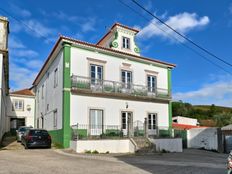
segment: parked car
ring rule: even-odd
[[[34,147],[44,147],[51,148],[51,141],[52,143],[51,137],[48,132],[47,130],[41,129],[28,129],[22,137],[22,144],[24,145],[25,149],[31,148]]]
[[[21,140],[22,135],[26,132],[26,130],[33,128],[32,126],[27,127],[29,126],[20,126],[18,130],[16,130],[16,136],[17,142],[20,142]]]
[[[226,173],[231,174],[232,174],[232,152],[231,150],[227,159],[227,168],[228,172]]]

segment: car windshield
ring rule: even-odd
[[[48,135],[48,132],[45,130],[31,130],[30,133],[32,135],[36,135],[41,136]]]
[[[30,128],[28,127],[23,127],[19,129],[19,132],[24,132],[28,129]]]

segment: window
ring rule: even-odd
[[[123,112],[122,115],[122,129],[126,129],[127,126],[125,125],[127,125],[126,112]]]
[[[40,91],[38,89],[37,97],[38,105],[39,103],[40,95]]]
[[[97,83],[102,82],[103,78],[103,66],[91,64],[90,67],[91,84],[99,84]]]
[[[13,106],[12,111],[18,111],[16,110],[20,111],[23,111],[24,109],[24,101],[22,100],[13,100]]]
[[[122,70],[121,75],[122,77],[121,78],[123,83],[123,87],[129,89],[131,88],[132,78],[132,72],[124,70]]]
[[[53,125],[54,129],[57,129],[57,111],[56,109],[53,113]]]
[[[153,92],[153,94],[156,90],[156,88],[157,84],[156,86],[157,81],[156,76],[154,76],[148,75],[147,78],[147,84],[148,90],[149,92]]]
[[[95,109],[90,109],[90,135],[101,135],[103,132],[103,110]]]
[[[123,37],[123,48],[130,49],[130,39],[126,37]]]
[[[157,115],[155,114],[150,113],[152,114],[148,114],[148,128],[149,130],[154,129],[152,130],[156,129],[156,119]]]
[[[42,85],[42,92],[41,90],[42,99],[44,99],[44,85]]]
[[[47,104],[47,108],[46,108],[48,112],[49,110],[49,104]]]
[[[55,89],[58,85],[58,69],[56,68],[54,72],[54,87]]]

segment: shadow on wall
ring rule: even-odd
[[[190,148],[203,149],[208,150],[220,152],[223,152],[222,138],[222,134],[220,128],[194,128],[187,131],[187,135],[188,143],[187,142],[188,148]]]

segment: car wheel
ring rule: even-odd
[[[25,147],[24,145],[25,149],[28,149],[28,147],[25,143]]]

